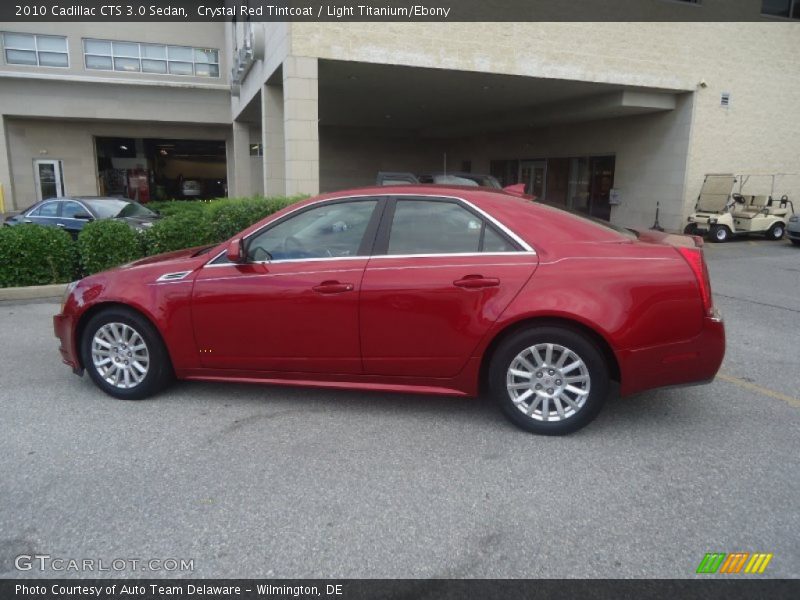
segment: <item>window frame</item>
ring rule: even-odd
[[[249,254],[249,245],[252,239],[293,218],[315,209],[338,204],[375,201],[376,202],[356,254],[352,256],[299,258],[285,259],[270,259],[262,261],[246,261],[245,264],[271,264],[345,260],[368,259],[371,255],[375,240],[378,227],[385,209],[385,202],[381,202],[382,196],[372,195],[364,195],[321,200],[296,209],[265,225],[241,238],[243,253],[245,257]],[[210,267],[229,266],[235,264],[227,261],[225,249],[212,258],[205,266]]]
[[[56,219],[60,218],[62,209],[61,200],[58,198],[52,198],[40,202],[25,213],[25,217]],[[35,212],[41,211],[42,208],[50,204],[56,204],[56,215],[46,215],[32,214]]]
[[[417,258],[459,256],[499,256],[536,253],[521,238],[488,214],[463,199],[454,197],[433,195],[410,194],[406,195],[393,195],[387,203],[373,250],[372,258]],[[397,203],[405,201],[439,202],[453,204],[465,210],[482,222],[479,246],[478,251],[401,254],[392,254],[388,252],[393,222]],[[506,241],[514,250],[502,252],[485,252],[480,249],[484,246],[485,232],[487,227],[492,229],[495,234]]]
[[[321,199],[291,211],[247,234],[241,237],[245,257],[247,253],[247,241],[262,232],[296,215],[321,205],[361,200],[379,200],[364,235],[358,256],[267,260],[254,262],[248,262],[244,264],[269,264],[273,263],[323,261],[377,259],[389,259],[423,257],[462,256],[511,256],[520,255],[537,256],[536,250],[516,233],[489,214],[463,198],[444,194],[429,195],[423,194],[382,194],[353,195]],[[508,239],[518,250],[511,252],[448,253],[424,255],[392,255],[379,253],[379,240],[384,229],[390,227],[391,219],[387,219],[390,207],[397,199],[405,199],[454,201],[492,226],[497,234]],[[204,268],[230,267],[239,264],[226,261],[227,246],[207,261]]]
[[[222,75],[221,66],[221,50],[217,48],[150,42],[139,42],[88,37],[83,37],[82,46],[84,70],[123,73],[134,73],[145,75],[184,77],[192,77],[204,79],[220,79]],[[115,55],[114,44],[132,44],[137,46],[137,56]],[[93,42],[108,43],[110,47],[110,54],[87,51],[86,42]],[[191,61],[170,59],[170,48],[177,48],[189,50],[191,54]],[[143,46],[158,46],[164,48],[164,58],[155,58],[143,55]],[[116,69],[116,59],[138,60],[138,70]],[[88,57],[95,57],[111,60],[111,68],[92,67],[88,66]],[[164,62],[165,72],[143,70],[143,61],[149,61]],[[216,62],[197,62],[197,51],[205,52],[212,51],[216,53]],[[191,64],[192,73],[175,73],[170,70],[170,63]],[[197,65],[216,66],[217,75],[198,75]]]
[[[12,66],[61,69],[69,69],[71,65],[68,37],[66,36],[47,34],[41,34],[25,32],[3,31],[0,34],[0,40],[2,40],[2,53],[4,64]],[[25,36],[33,37],[34,49],[27,48],[9,47],[6,42],[5,34]],[[8,61],[8,50],[12,50],[29,52],[33,52],[36,58],[36,65],[32,64],[12,62]],[[39,37],[48,38],[54,38],[64,40],[65,44],[65,51],[39,50]],[[59,54],[66,56],[67,61],[67,65],[45,65],[41,64],[40,53]]]

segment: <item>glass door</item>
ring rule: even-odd
[[[39,201],[51,198],[64,196],[64,191],[62,167],[62,161],[58,160],[34,160],[34,167],[37,197]]]
[[[525,192],[534,196],[539,200],[544,200],[546,192],[547,160],[525,160],[520,162],[520,182],[525,183]]]

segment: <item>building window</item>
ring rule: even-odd
[[[6,64],[48,67],[59,67],[64,68],[69,67],[69,60],[66,37],[61,36],[41,35],[4,32],[2,36]]]
[[[800,0],[762,0],[762,15],[795,19],[800,19]]]
[[[164,74],[204,77],[219,77],[219,51],[215,49],[142,43],[125,42],[106,40],[84,39],[84,47],[85,65],[87,69]]]

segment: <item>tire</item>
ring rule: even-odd
[[[785,227],[783,223],[776,223],[767,231],[766,235],[767,239],[775,241],[779,241],[784,237],[785,233]]]
[[[800,239],[790,239],[791,243],[796,246],[800,246]]]
[[[715,225],[710,228],[709,235],[711,241],[717,243],[722,243],[726,242],[730,239],[731,235],[731,231],[727,226],[723,225]]]
[[[609,386],[609,370],[601,350],[582,334],[567,328],[555,326],[542,326],[520,331],[502,342],[493,355],[489,370],[489,389],[492,396],[499,404],[506,417],[517,426],[529,432],[544,435],[565,435],[581,429],[596,417],[606,400]],[[580,365],[561,371],[558,365],[564,368],[576,363],[576,358]],[[551,348],[551,361],[546,361],[548,344]],[[567,390],[567,386],[586,393],[580,394]],[[535,360],[532,348],[539,356],[539,361]],[[531,377],[517,375],[529,371]],[[521,358],[525,360],[532,369],[527,368]],[[580,380],[568,382],[567,377]],[[524,385],[530,380],[530,387]],[[509,385],[519,386],[509,389]]]
[[[693,223],[691,223],[686,226],[682,232],[686,235],[697,235],[697,225]]]
[[[142,315],[130,309],[120,308],[109,308],[93,316],[86,325],[80,343],[83,365],[96,385],[106,393],[116,398],[127,400],[140,400],[150,397],[165,387],[173,377],[173,371],[169,356],[160,335],[154,326]],[[115,362],[103,364],[105,359]],[[104,344],[109,344],[109,349],[105,350]]]

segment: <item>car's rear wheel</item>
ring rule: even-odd
[[[800,246],[800,239],[790,239],[790,240],[793,245]]]
[[[768,239],[777,241],[782,239],[784,235],[785,231],[785,226],[781,223],[775,223],[768,231],[766,235]]]
[[[489,387],[492,395],[499,403],[504,413],[514,424],[530,432],[547,435],[564,435],[582,428],[596,417],[607,397],[609,380],[608,367],[602,353],[593,342],[583,335],[571,329],[553,326],[543,326],[520,331],[501,343],[491,361],[489,373]]]
[[[717,243],[721,243],[725,242],[729,240],[731,236],[731,231],[727,226],[723,225],[715,225],[710,228],[709,234],[712,241]]]
[[[108,394],[117,398],[129,400],[139,400],[152,396],[168,383],[172,375],[172,369],[168,354],[157,330],[146,318],[132,310],[121,308],[112,308],[100,312],[92,317],[85,327],[81,342],[81,354],[84,366],[97,386]]]

